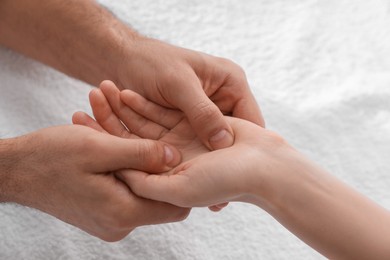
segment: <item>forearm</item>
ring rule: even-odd
[[[17,193],[18,186],[14,184],[18,181],[16,181],[16,174],[17,166],[19,162],[20,155],[18,151],[19,149],[19,145],[18,138],[13,138],[11,139],[0,140],[0,203],[5,202],[10,202],[14,200],[14,194]]]
[[[0,4],[0,43],[12,49],[55,68],[69,75],[94,85],[105,79],[111,79],[115,81],[117,67],[124,58],[123,48],[131,43],[138,35],[114,17],[109,12],[92,0],[71,0],[67,1],[55,0],[42,1],[38,0],[2,0]]]
[[[335,259],[390,259],[390,215],[388,211],[371,201],[324,171],[297,153],[289,166],[290,172],[286,171],[283,176],[273,175],[273,193],[265,200],[256,200],[256,204],[263,207],[281,223],[308,244],[326,256]],[[263,192],[258,190],[258,194]]]

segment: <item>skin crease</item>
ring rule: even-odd
[[[222,114],[228,114],[246,119],[263,126],[264,122],[259,108],[250,90],[244,71],[232,61],[179,47],[145,37],[136,32],[93,0],[1,0],[0,5],[0,44],[10,49],[41,62],[66,74],[95,86],[105,79],[113,79],[121,89],[129,88],[162,105],[184,111],[196,134],[208,149],[217,149],[230,146],[234,140],[232,129]],[[22,137],[0,141],[0,198],[0,202],[15,202],[42,210],[105,240],[113,241],[122,238],[136,226],[182,220],[190,210],[157,203],[156,212],[148,209],[154,204],[148,200],[138,199],[110,174],[122,169],[112,168],[97,169],[100,174],[89,169],[75,167],[82,161],[93,165],[95,158],[114,158],[104,153],[97,153],[94,149],[104,143],[108,137],[74,127],[61,126],[57,128],[43,129]],[[126,168],[136,168],[154,172],[166,166],[166,161],[157,166],[155,159],[164,156],[163,149],[154,150],[142,140],[130,144],[139,153],[131,154],[134,165],[127,164]],[[101,202],[99,214],[87,214],[93,209],[99,208],[99,204],[86,195],[78,194],[99,186],[106,178],[111,188],[105,184],[101,194]],[[114,122],[106,131],[119,136],[132,137],[122,130],[117,134]],[[221,139],[210,141],[220,131],[225,132]],[[122,214],[113,214],[126,205],[129,210]],[[216,211],[227,205],[222,203],[209,208]],[[83,143],[84,139],[89,140],[89,135],[96,136],[95,142]],[[119,206],[113,208],[107,203],[113,201]],[[89,186],[81,181],[95,180]],[[113,191],[118,188],[124,191],[119,194]],[[154,165],[156,169],[149,169],[146,165]],[[83,119],[80,113],[74,120]],[[91,150],[96,157],[88,157]],[[122,194],[129,194],[127,201]],[[138,161],[146,168],[138,167]],[[52,138],[58,134],[60,139]],[[84,148],[78,145],[84,143]],[[118,153],[110,152],[120,157]]]
[[[110,97],[113,92],[107,90],[115,86],[108,84],[94,97],[102,102],[99,110],[91,103],[95,114],[106,110],[106,117],[110,117],[112,122],[122,120],[128,128],[142,137],[163,140],[178,147],[183,157],[183,162],[172,170],[162,174],[151,174],[135,170],[122,171],[119,177],[130,186],[137,195],[152,199],[156,199],[180,206],[207,206],[226,201],[240,201],[254,204],[265,210],[292,232],[309,245],[327,257],[333,259],[390,259],[390,216],[389,212],[346,185],[306,158],[284,141],[282,137],[245,120],[234,118],[227,119],[235,133],[235,143],[230,147],[214,151],[207,151],[197,139],[196,135],[190,131],[189,123],[176,112],[157,105],[126,89],[120,93],[120,100]],[[102,121],[95,121],[84,114],[84,123],[94,128],[102,128],[109,127]]]
[[[0,43],[12,49],[55,68],[69,75],[94,85],[107,78],[112,79],[122,88],[132,89],[159,105],[180,109],[185,113],[194,131],[206,147],[214,149],[234,146],[227,149],[210,152],[208,156],[202,154],[186,162],[180,174],[162,175],[151,175],[137,171],[119,174],[139,196],[174,202],[180,205],[200,205],[238,199],[255,204],[263,208],[300,238],[328,257],[338,259],[390,259],[390,218],[388,212],[331,176],[325,171],[306,159],[272,132],[239,119],[237,125],[221,115],[229,114],[264,125],[260,111],[250,91],[243,70],[233,62],[166,44],[140,36],[93,1],[87,0],[50,1],[28,0],[1,0],[0,5]],[[167,221],[163,212],[175,220],[184,218],[188,212],[178,208],[180,215],[168,210],[151,214],[145,209],[134,215],[135,211],[118,214],[131,201],[121,196],[122,192],[111,198],[112,190],[119,182],[108,173],[119,170],[105,160],[115,161],[127,153],[126,160],[137,157],[124,151],[113,153],[111,144],[123,145],[124,141],[116,142],[107,134],[91,132],[77,126],[54,128],[36,132],[26,138],[6,140],[10,148],[0,152],[2,158],[10,158],[1,166],[13,175],[4,176],[4,170],[0,169],[0,191],[1,201],[18,201],[24,205],[31,205],[71,223],[77,225],[77,216],[90,217],[92,222],[82,221],[79,226],[88,232],[110,241],[120,239],[145,217],[152,223]],[[103,206],[94,204],[88,194],[70,199],[70,193],[46,196],[58,191],[53,189],[48,194],[45,189],[60,188],[60,179],[70,188],[65,191],[83,192],[83,188],[95,188],[102,196]],[[235,134],[234,140],[227,134],[224,139],[210,144],[209,139],[222,129]],[[207,197],[202,194],[202,187],[215,187],[217,183],[219,192],[226,192],[225,197],[206,190]],[[98,159],[106,163],[102,169],[88,169]],[[89,206],[94,206],[108,210],[103,215],[97,215]],[[249,160],[245,165],[239,160],[228,160],[220,154]],[[113,185],[100,192],[99,179]],[[64,158],[70,154],[75,155],[72,164],[64,165]],[[102,172],[108,174],[109,179],[90,177]],[[44,160],[49,155],[55,163],[50,165]],[[49,182],[51,174],[57,171],[62,172]],[[199,185],[198,189],[182,189],[193,184]],[[75,205],[81,196],[88,203]],[[206,156],[194,164],[187,163],[196,160],[201,156]],[[89,140],[88,146],[80,146],[85,139]],[[151,149],[147,145],[141,158]],[[26,157],[30,167],[20,161]],[[38,187],[42,177],[46,185]],[[55,205],[61,205],[60,210],[55,212]],[[82,210],[70,215],[74,208]],[[7,161],[20,163],[8,166]],[[126,222],[129,216],[135,223]],[[17,194],[18,189],[27,193]],[[236,180],[235,176],[247,177]],[[115,154],[118,158],[105,156]],[[79,113],[75,118],[84,118]],[[95,137],[92,142],[87,136]],[[131,164],[123,168],[133,168]]]
[[[94,90],[90,96],[91,104],[97,123],[93,121],[93,119],[82,113],[75,114],[73,121],[78,124],[87,125],[96,129],[101,127],[111,134],[116,134],[120,136],[125,137],[130,134],[126,129],[130,129],[131,133],[139,136],[143,138],[158,140],[173,145],[181,152],[183,163],[165,174],[179,176],[189,168],[196,168],[199,161],[204,161],[203,157],[208,156],[210,151],[202,143],[197,137],[187,119],[182,112],[163,108],[148,101],[134,92],[124,90],[121,94],[111,81],[106,81],[101,84],[100,90]],[[207,187],[202,188],[205,201],[194,206],[224,205],[227,199],[233,200],[238,190],[242,190],[243,185],[232,176],[230,182],[234,183],[234,187],[227,187],[218,183],[218,178],[213,181],[212,177]],[[242,154],[242,158],[247,162],[253,149],[253,140],[249,140],[232,149],[227,148],[211,152],[214,156],[229,158],[234,158],[232,153]],[[197,188],[205,183],[197,183],[200,178],[196,178],[192,179],[190,175],[188,182],[192,184],[187,186],[187,191],[192,189],[194,193],[188,192],[188,199],[192,197],[199,199]],[[132,179],[136,182],[129,181],[128,176],[138,174],[144,175],[142,172],[128,171],[125,175],[124,172],[117,176],[133,187],[136,187],[137,179]],[[247,172],[248,168],[245,163],[240,162],[240,158],[237,158],[237,168],[236,172]],[[227,117],[232,127],[239,127],[242,121]],[[198,175],[202,173],[205,178],[210,177],[208,173],[202,170],[196,174]],[[159,200],[164,200],[163,194],[159,194]],[[183,187],[179,185],[175,189],[179,190]],[[215,199],[220,193],[223,197]],[[219,190],[220,187],[227,188],[226,190]],[[214,193],[210,194],[203,191],[211,191]],[[261,127],[262,131],[269,132]],[[183,175],[183,179],[189,176]],[[227,192],[231,196],[226,197]],[[213,198],[210,202],[207,198]],[[120,124],[120,119],[124,125]],[[266,142],[261,145],[267,145]]]
[[[180,150],[184,161],[191,159],[202,153],[209,151],[199,140],[186,119],[181,112],[174,110],[168,110],[165,115],[161,113],[156,114],[160,120],[165,122],[170,128],[174,128],[174,131],[169,131],[159,125],[150,123],[137,114],[123,103],[120,101],[120,92],[111,81],[105,81],[101,83],[99,90],[93,90],[90,95],[90,100],[94,115],[100,126],[94,122],[92,118],[82,112],[76,113],[73,117],[73,122],[76,124],[86,125],[103,132],[107,131],[108,133],[125,138],[131,138],[134,134],[141,137],[160,141],[171,144],[174,143],[174,146]],[[218,211],[225,207],[229,203],[221,202],[215,205],[208,205],[211,211]],[[114,111],[118,114],[128,129],[131,129],[132,134],[127,130],[112,111]],[[138,107],[143,107],[144,103],[140,103]],[[128,100],[130,103],[139,99]],[[112,106],[110,107],[105,95]],[[133,120],[136,116],[137,120]],[[120,173],[118,177],[122,176]]]
[[[96,86],[104,79],[111,79],[122,89],[131,89],[160,105],[178,109],[184,112],[198,137],[210,149],[217,149],[230,146],[234,139],[231,127],[224,119],[223,113],[246,119],[264,127],[264,121],[260,110],[251,92],[243,69],[232,61],[168,44],[157,40],[144,37],[116,18],[108,11],[92,0],[70,0],[66,1],[56,0],[41,1],[37,0],[1,0],[0,5],[0,44],[33,58],[74,77]],[[218,135],[222,130],[225,135]],[[212,138],[217,135],[222,138]]]
[[[118,83],[122,86],[126,86],[150,100],[165,107],[172,108],[177,108],[184,112],[193,128],[203,142],[209,149],[222,148],[229,146],[228,142],[223,145],[211,144],[207,140],[213,135],[217,133],[217,129],[223,128],[232,134],[230,126],[223,120],[222,113],[246,119],[264,126],[264,120],[248,85],[244,71],[236,64],[226,59],[216,57],[182,48],[178,48],[156,40],[144,38],[136,42],[135,47],[136,53],[143,53],[128,60],[130,69],[137,72],[131,75],[125,72],[121,74],[128,84]],[[154,85],[157,89],[149,88]],[[218,125],[226,125],[219,128]]]
[[[137,226],[183,220],[188,214],[190,209],[177,207],[170,204],[140,198],[130,191],[127,185],[114,176],[122,169],[130,168],[148,169],[154,171],[165,171],[171,168],[159,162],[165,160],[165,156],[158,156],[168,144],[157,143],[150,140],[144,143],[139,139],[130,139],[123,142],[123,139],[105,134],[84,126],[71,125],[46,128],[6,142],[12,142],[14,148],[7,156],[13,161],[20,161],[15,165],[11,166],[13,177],[9,179],[6,187],[10,187],[11,192],[4,191],[7,195],[7,201],[38,209],[56,217],[106,241],[116,241],[122,239]],[[155,154],[155,160],[152,164],[150,160],[145,164],[147,156],[141,154],[145,150]],[[175,154],[171,166],[180,162],[180,156],[174,147],[170,147]]]

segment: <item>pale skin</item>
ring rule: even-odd
[[[334,259],[390,259],[390,212],[362,195],[307,159],[277,134],[247,121],[235,118],[226,118],[235,133],[235,143],[230,147],[215,151],[208,151],[198,138],[181,112],[167,109],[147,100],[136,93],[126,90],[120,93],[121,100],[113,99],[108,96],[115,93],[113,84],[107,84],[99,94],[93,96],[92,108],[95,114],[105,111],[105,117],[97,117],[97,122],[82,113],[75,115],[79,123],[101,130],[105,129],[112,134],[126,130],[122,125],[116,124],[115,130],[102,119],[110,117],[111,121],[124,122],[127,127],[142,137],[161,140],[177,147],[183,156],[183,162],[164,174],[150,174],[145,172],[130,170],[121,172],[120,178],[129,185],[136,194],[143,197],[168,202],[181,207],[199,207],[208,206],[228,201],[240,201],[254,204],[265,210],[292,232],[309,245],[327,257]],[[118,114],[110,107],[121,107]]]
[[[229,60],[175,46],[145,37],[123,23],[93,0],[46,0],[1,0],[0,5],[0,44],[46,64],[68,75],[94,85],[107,78],[111,79],[122,89],[131,89],[153,101],[166,107],[178,109],[184,112],[196,134],[208,149],[219,149],[232,145],[234,138],[232,129],[222,114],[227,114],[246,119],[264,127],[264,120],[251,92],[244,72],[239,66]],[[99,154],[94,149],[108,143],[112,138],[105,134],[91,132],[75,126],[63,126],[36,131],[23,137],[0,140],[0,202],[15,202],[42,210],[105,240],[113,241],[122,238],[136,226],[182,220],[189,210],[162,203],[157,203],[158,213],[146,209],[154,204],[148,200],[138,199],[110,174],[96,174],[121,171],[112,164],[123,150],[116,147],[106,147]],[[172,161],[163,160],[168,156],[161,143],[155,141],[153,145],[144,145],[145,140],[131,140],[126,156],[131,157],[125,168],[137,169],[156,172],[171,167],[173,162],[179,163],[180,159],[175,149],[167,154],[173,155]],[[91,191],[92,187],[83,182],[84,178],[96,179],[96,187],[107,178],[106,189]],[[113,159],[98,169],[85,168],[85,162],[92,165],[99,157]],[[123,216],[128,217],[125,223],[116,208],[107,207],[106,201],[118,201],[118,209],[128,205]],[[80,193],[99,193],[102,198],[101,205],[87,196],[76,196]],[[98,216],[83,214],[92,207],[106,209],[97,211]],[[81,140],[87,139],[92,134],[96,143],[83,142],[83,147],[79,147]],[[55,180],[56,185],[42,185],[48,180]],[[210,208],[217,211],[227,204],[221,204]],[[63,185],[71,189],[51,188]],[[25,156],[31,164],[23,164]],[[68,149],[58,149],[64,143]],[[115,192],[117,187],[123,189],[121,193]],[[25,155],[24,150],[36,152]],[[126,193],[130,196],[126,200],[122,195]],[[122,228],[115,231],[118,222]],[[89,151],[95,152],[94,156],[90,156]],[[58,140],[52,136],[61,136]]]

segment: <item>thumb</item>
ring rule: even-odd
[[[201,86],[199,82],[196,82],[199,84],[191,85],[184,95],[173,95],[174,103],[178,108],[184,112],[190,123],[193,129],[197,134],[201,141],[210,149],[214,150],[228,147],[232,145],[234,141],[234,137],[232,129],[225,119],[222,113],[219,109],[208,97]]]
[[[133,170],[124,170],[116,173],[116,176],[129,186],[132,191],[138,196],[149,199],[169,203],[181,207],[191,207],[195,205],[192,201],[193,197],[192,192],[188,190],[189,184],[189,179],[180,175],[163,175],[149,174],[141,171]]]
[[[180,163],[181,159],[180,152],[174,147],[165,143],[147,139],[125,139],[109,135],[103,135],[99,146],[94,148],[98,151],[99,158],[96,161],[96,166],[99,167],[99,170],[112,171],[120,169],[135,169],[153,173],[168,171],[173,167]]]

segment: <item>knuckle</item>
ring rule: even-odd
[[[234,70],[237,74],[237,72],[245,75],[245,72],[243,68],[239,65],[233,61],[225,58],[220,58],[220,60],[224,67],[228,68],[230,70]]]
[[[274,146],[278,147],[283,146],[287,144],[287,142],[283,137],[276,133],[272,131],[268,131],[267,135],[269,140],[273,146]]]
[[[234,63],[231,65],[235,68],[236,72],[237,73],[241,76],[246,78],[246,74],[244,69],[239,65],[235,63]]]
[[[223,116],[220,112],[211,102],[202,101],[198,103],[192,108],[193,114],[193,119],[194,121],[198,121],[206,123],[207,122],[211,122],[214,120],[218,119],[219,116]]]
[[[93,151],[98,149],[96,148],[101,148],[101,142],[97,135],[93,134],[88,134],[90,135],[86,135],[82,140],[81,144],[81,148],[85,148],[85,149]]]
[[[236,83],[240,83],[247,82],[247,78],[245,70],[239,65],[236,63],[230,60],[224,58],[220,58],[222,67],[225,71],[227,76],[230,80],[234,80],[238,82]],[[246,86],[248,84],[243,84],[243,86]]]
[[[141,140],[143,141],[139,143],[137,147],[137,155],[139,160],[141,164],[141,167],[145,169],[156,170],[160,169],[165,165],[164,162],[164,148],[157,142],[150,140]]]

